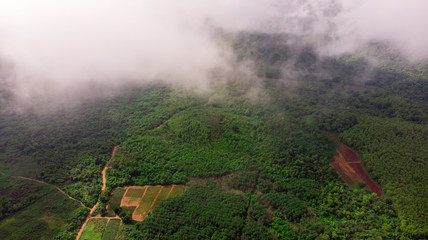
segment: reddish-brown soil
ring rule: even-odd
[[[367,185],[366,188],[380,196],[383,194],[382,188],[373,180],[368,176],[366,172],[361,163],[351,163],[348,165],[351,165],[364,180],[364,181]]]
[[[112,152],[111,157],[112,159],[114,157],[116,150],[119,145],[115,146]]]
[[[374,181],[369,177],[363,166],[361,161],[358,156],[358,154],[354,152],[347,146],[342,144],[337,151],[339,154],[333,157],[334,161],[331,165],[341,177],[343,181],[347,184],[351,186],[355,185],[361,182],[365,182],[367,184],[366,187],[369,190],[375,193],[380,197],[383,193],[381,187]]]
[[[359,158],[358,154],[357,154],[350,149],[350,148],[345,145],[341,144],[343,145],[340,145],[340,150],[345,154],[347,162],[360,162],[361,164],[361,160]]]

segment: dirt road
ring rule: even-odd
[[[100,200],[98,198],[98,200],[94,206],[93,206],[84,223],[79,231],[77,236],[76,239],[77,240],[79,239],[88,221],[92,218],[102,218],[104,217],[94,216],[96,217],[91,217],[92,213],[95,211],[99,204]],[[106,187],[106,171],[108,167],[109,169],[108,162],[102,171],[102,180],[103,184],[101,189],[101,193],[102,195]],[[116,150],[119,145],[115,146],[112,152],[111,157],[112,158],[114,157]],[[113,218],[117,218],[121,219],[118,217],[111,217]],[[110,219],[109,217],[108,219]]]

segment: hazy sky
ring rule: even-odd
[[[0,74],[11,86],[19,103],[30,103],[38,99],[53,102],[62,99],[66,102],[102,90],[104,86],[118,87],[131,83],[142,83],[161,80],[174,83],[186,83],[197,86],[206,86],[209,73],[214,69],[228,69],[233,58],[230,50],[215,37],[215,29],[220,28],[229,31],[261,31],[299,34],[309,39],[330,36],[331,42],[320,42],[320,51],[329,54],[338,54],[352,50],[368,41],[389,41],[399,47],[409,56],[419,58],[428,56],[428,33],[426,29],[428,0],[258,0],[251,1],[245,0],[114,0],[0,0],[0,59],[7,68],[7,78]]]

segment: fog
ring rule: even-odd
[[[428,1],[424,0],[267,0],[260,1],[228,0],[166,0],[160,1],[136,0],[0,0],[0,69],[1,93],[10,88],[15,107],[40,105],[65,106],[91,97],[109,95],[120,88],[160,82],[178,84],[197,89],[208,89],[214,72],[232,72],[236,69],[233,52],[227,42],[218,36],[219,32],[256,31],[271,33],[286,33],[300,36],[302,40],[315,45],[321,54],[336,55],[354,51],[366,43],[376,41],[386,41],[402,51],[412,60],[428,57],[428,33],[424,27],[428,20]]]

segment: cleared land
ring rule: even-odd
[[[132,219],[136,221],[142,221],[151,209],[152,205],[156,200],[163,188],[163,186],[155,186],[151,187],[148,187],[147,191],[144,197],[140,201],[138,206],[134,212],[132,216]]]
[[[154,202],[153,201],[152,205],[155,206],[159,204],[161,200],[166,199],[169,195],[173,187],[174,186],[165,186],[167,187],[163,187],[161,191]]]
[[[123,197],[120,203],[120,207],[124,210],[132,211],[132,220],[137,221],[143,221],[145,216],[149,214],[154,206],[158,205],[161,201],[169,197],[172,197],[183,193],[184,189],[184,185],[171,185],[169,186],[142,186],[144,187],[132,186],[126,187],[126,191],[123,195]],[[115,189],[111,202],[111,207],[109,203],[108,209],[114,209],[114,205],[119,201],[118,198],[120,195],[121,189],[117,194]]]
[[[122,199],[121,206],[138,206],[139,203],[141,199],[145,193],[147,189],[147,187],[128,187]]]
[[[171,192],[168,197],[172,197],[182,194],[185,188],[185,186],[183,185],[175,185],[171,191]]]
[[[354,152],[347,146],[342,144],[337,150],[338,154],[332,158],[335,160],[330,164],[342,178],[345,183],[351,186],[355,185],[361,182],[365,182],[367,184],[366,188],[380,196],[383,194],[382,188],[374,181],[369,177],[363,166],[361,161],[356,153]]]

